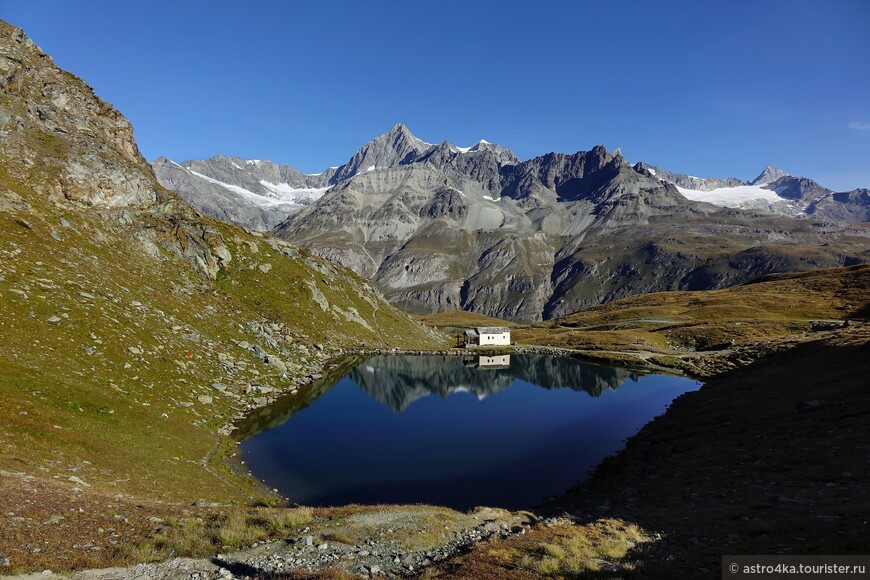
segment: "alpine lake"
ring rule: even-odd
[[[252,474],[293,502],[314,507],[353,504],[433,504],[463,510],[482,505],[512,509],[533,507],[583,481],[604,458],[621,450],[627,438],[664,410],[680,394],[699,389],[702,383],[683,377],[640,373],[557,356],[526,354],[490,356],[416,356],[394,355],[349,359],[314,384],[253,413],[237,430],[242,458]]]

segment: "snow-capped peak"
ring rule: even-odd
[[[477,143],[473,145],[468,147],[464,147],[452,146],[452,149],[461,153],[466,153],[480,151],[483,147],[481,146],[492,145],[489,142],[481,138]]]

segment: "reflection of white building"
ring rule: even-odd
[[[481,367],[502,367],[506,368],[510,366],[510,355],[500,355],[498,356],[481,356],[478,360],[478,365]]]
[[[463,361],[464,366],[482,369],[506,369],[510,368],[510,355],[499,355],[497,356],[488,356],[466,357]]]
[[[479,327],[473,330],[469,330],[465,332],[466,346],[470,345],[489,346],[510,346],[510,329],[506,327]]]

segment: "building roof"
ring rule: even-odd
[[[478,331],[474,329],[467,329],[469,330],[465,330],[464,333],[465,335],[470,336],[478,335]]]
[[[510,332],[509,328],[505,327],[478,327],[476,331],[480,334],[501,334]]]

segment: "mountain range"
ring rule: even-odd
[[[391,302],[414,313],[461,309],[517,320],[541,320],[636,293],[683,289],[712,289],[743,282],[767,273],[847,265],[870,261],[870,191],[834,192],[808,179],[792,176],[770,165],[754,180],[700,178],[670,172],[645,163],[630,164],[618,150],[611,152],[602,146],[571,154],[551,153],[522,162],[507,148],[484,141],[470,147],[426,143],[400,123],[360,148],[346,164],[307,176],[290,167],[221,156],[178,164],[162,157],[152,164],[159,181],[204,211],[251,228],[269,228],[276,235],[371,278]]]
[[[366,173],[429,160],[445,151],[474,158],[479,153],[493,153],[499,168],[521,166],[520,162],[510,150],[483,140],[470,147],[457,147],[448,142],[436,145],[417,139],[404,124],[398,124],[389,131],[363,146],[342,166],[332,166],[317,174],[305,174],[286,164],[279,165],[267,160],[248,160],[220,155],[203,160],[190,160],[179,163],[161,156],[151,164],[162,185],[179,193],[210,215],[254,229],[268,230],[318,199],[334,185]],[[710,203],[714,205],[796,217],[809,217],[848,222],[870,221],[870,190],[861,188],[846,192],[835,192],[808,178],[793,176],[770,164],[755,179],[748,181],[736,178],[698,177],[673,172],[639,161],[634,166],[635,171],[673,184],[686,199]]]

